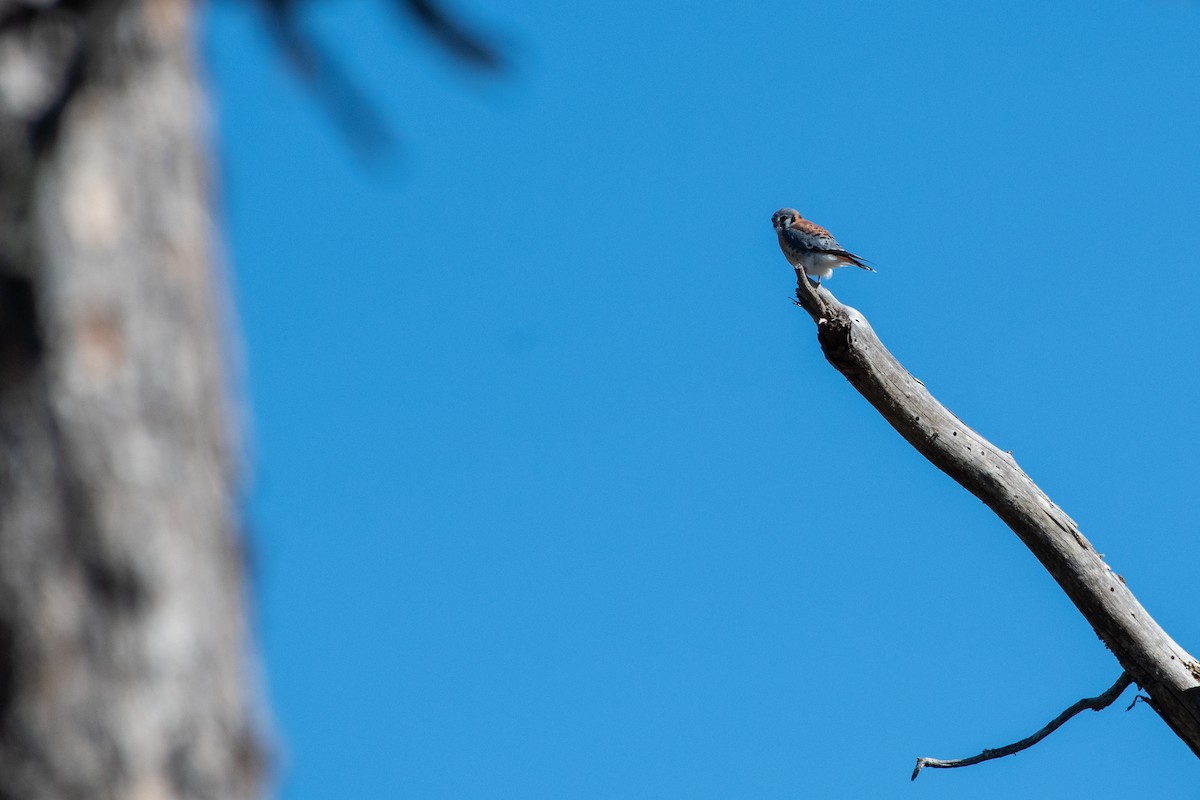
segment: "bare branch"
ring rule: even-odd
[[[496,45],[477,32],[472,30],[443,7],[440,3],[429,0],[398,0],[397,5],[406,11],[448,52],[464,62],[478,68],[490,71],[498,71],[505,66],[504,55]]]
[[[1145,696],[1140,694],[1136,694],[1133,699],[1129,705],[1126,709],[1127,712],[1131,710],[1136,706],[1138,702],[1150,703],[1149,699]]]
[[[823,286],[816,287],[798,271],[796,299],[816,323],[819,342],[827,359],[920,454],[981,500],[1008,525],[1046,569],[1116,657],[1128,675],[1148,693],[1150,705],[1194,753],[1200,757],[1200,663],[1171,638],[1145,610],[1121,578],[1102,559],[1072,520],[1020,469],[1012,455],[990,443],[943,406],[889,352],[860,312],[842,304]]]
[[[303,79],[362,156],[370,158],[390,149],[398,139],[389,124],[340,64],[317,40],[302,29],[296,17],[294,3],[281,0],[273,0],[267,5],[270,12],[268,19],[269,30],[299,76]]]
[[[298,17],[302,0],[256,0],[266,13],[269,31],[299,76],[303,79],[361,155],[370,158],[391,149],[398,139],[388,122],[340,63],[316,38],[304,30]],[[508,65],[505,53],[492,39],[476,31],[436,0],[394,0],[397,10],[412,18],[425,34],[447,54],[457,61],[486,73],[502,73]]]
[[[963,759],[945,760],[922,757],[917,760],[910,780],[915,780],[923,767],[938,768],[955,768],[969,766],[1020,752],[1036,744],[1056,730],[1068,720],[1083,710],[1088,709],[1099,711],[1111,705],[1132,682],[1131,676],[1126,672],[1121,675],[1113,686],[1097,697],[1081,699],[1064,711],[1044,727],[1030,736],[1019,741],[996,749],[985,749],[978,755]]]

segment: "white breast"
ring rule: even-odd
[[[846,266],[850,263],[841,256],[835,254],[810,251],[800,255],[798,259],[807,275],[825,280],[831,276],[833,269]]]

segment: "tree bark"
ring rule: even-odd
[[[1069,516],[1056,506],[1022,470],[1010,454],[998,449],[936,401],[921,382],[911,376],[886,349],[861,313],[838,302],[825,287],[814,287],[802,273],[797,273],[797,302],[816,322],[819,343],[827,359],[920,454],[981,500],[1007,524],[1049,572],[1136,683],[1148,693],[1150,705],[1193,752],[1200,757],[1200,665],[1151,618],[1120,577],[1103,561]]]
[[[249,798],[259,795],[263,761],[248,697],[243,561],[236,522],[236,445],[231,432],[220,334],[225,320],[220,272],[214,265],[203,102],[193,58],[192,5],[184,0],[65,0],[55,3],[0,0],[0,798]]]

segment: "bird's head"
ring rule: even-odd
[[[794,209],[788,208],[784,208],[775,212],[772,217],[773,226],[776,230],[781,232],[788,229],[797,221],[801,219],[800,214]]]

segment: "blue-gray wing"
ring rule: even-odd
[[[874,271],[864,259],[842,248],[828,232],[816,225],[812,225],[813,230],[805,230],[795,227],[788,229],[785,234],[792,249],[798,251],[805,251],[825,253],[842,257],[848,262],[864,269]]]
[[[832,236],[827,233],[808,232],[798,228],[794,227],[787,230],[785,234],[793,246],[799,249],[823,252],[841,253],[845,252]]]

